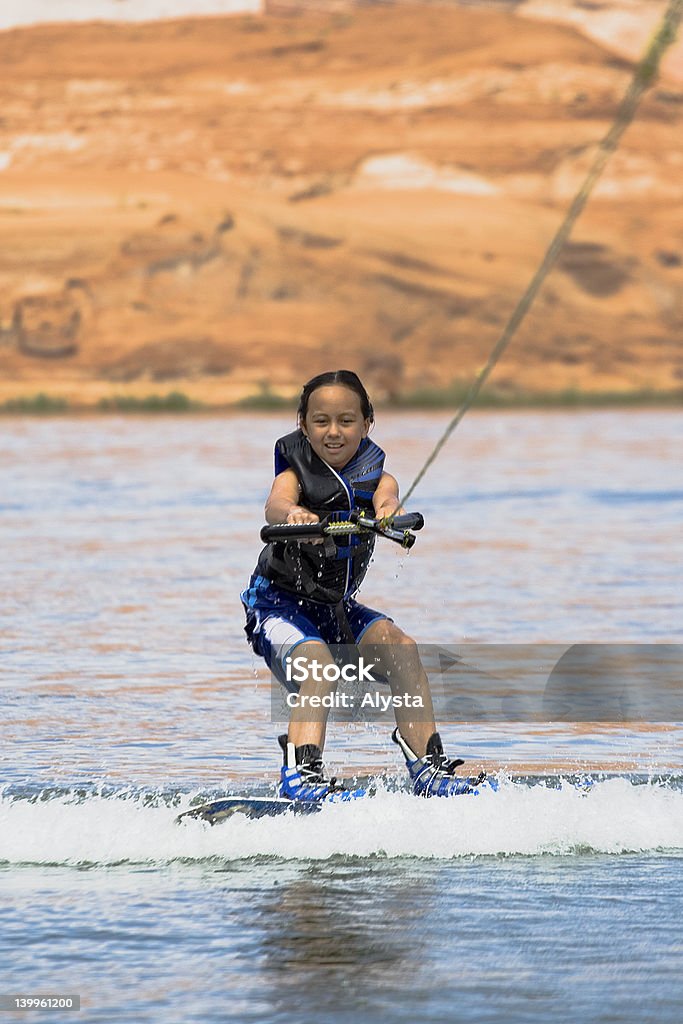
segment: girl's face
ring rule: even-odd
[[[304,433],[309,439],[311,446],[317,455],[336,470],[343,468],[355,454],[362,439],[367,436],[371,422],[363,418],[359,397],[356,392],[342,385],[319,386],[310,396],[306,415],[301,425]]]

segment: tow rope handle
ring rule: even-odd
[[[408,550],[414,545],[416,539],[412,531],[418,531],[424,527],[424,517],[419,513],[407,513],[402,515],[379,518],[372,518],[359,511],[352,511],[348,519],[337,522],[322,522],[306,524],[268,524],[262,527],[260,534],[261,539],[265,544],[272,541],[303,540],[316,537],[356,535],[368,531],[397,543]]]

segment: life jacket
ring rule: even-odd
[[[293,541],[269,543],[261,553],[256,571],[283,589],[295,593],[308,600],[329,604],[337,604],[358,589],[367,571],[374,547],[374,536],[370,532],[339,537],[326,537],[322,545]],[[351,510],[373,511],[373,496],[383,472],[385,454],[379,446],[367,438],[362,440],[355,455],[341,471],[335,471],[314,452],[307,437],[299,429],[278,440],[275,446],[275,476],[289,467],[295,472],[301,487],[300,503],[321,518],[336,521],[347,519]]]

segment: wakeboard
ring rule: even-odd
[[[320,810],[324,802],[315,802],[293,801],[279,797],[234,796],[218,799],[189,809],[178,816],[175,822],[180,823],[190,818],[206,821],[213,825],[223,821],[237,814],[242,814],[251,819],[275,816],[284,813],[306,814]]]
[[[352,791],[342,791],[320,801],[297,801],[280,797],[240,796],[229,796],[193,807],[177,816],[176,822],[181,823],[190,818],[208,822],[212,825],[222,822],[236,814],[242,814],[251,819],[276,816],[288,812],[296,815],[313,813],[330,804],[352,803],[359,799],[371,799],[374,794],[373,790],[368,790],[364,796],[353,796]],[[496,779],[488,778],[477,783],[471,789],[457,795],[476,795],[483,789],[498,789]]]

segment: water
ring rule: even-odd
[[[268,680],[245,644],[237,595],[253,567],[275,438],[291,427],[280,415],[187,419],[3,420],[0,456],[3,602],[0,637],[4,742],[0,751],[0,994],[80,993],[83,1010],[57,1018],[92,1022],[353,1021],[580,1021],[678,1023],[683,1013],[683,945],[680,940],[683,851],[683,769],[680,725],[442,724],[447,748],[504,770],[500,793],[448,802],[419,802],[390,786],[403,777],[385,725],[334,725],[327,754],[335,768],[387,777],[390,788],[365,805],[327,808],[314,818],[176,826],[174,818],[194,797],[273,787],[278,725],[270,721]],[[379,546],[362,600],[388,611],[405,630],[427,643],[681,642],[682,414],[667,412],[470,414],[414,498],[429,523],[410,556],[387,544]],[[389,452],[388,468],[407,486],[446,421],[438,415],[382,416],[374,436]],[[552,773],[592,771],[599,780],[588,792],[554,779],[513,781],[522,773]]]

